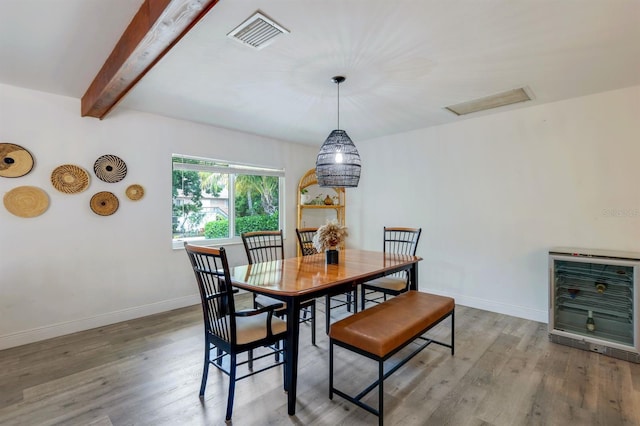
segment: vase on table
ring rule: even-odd
[[[338,250],[334,248],[330,248],[325,251],[326,257],[326,264],[338,264],[339,262],[339,252]]]

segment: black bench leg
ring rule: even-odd
[[[384,399],[384,392],[383,388],[384,378],[384,361],[380,360],[379,363],[379,381],[378,385],[379,389],[379,406],[378,411],[379,423],[378,421],[379,426],[383,426]]]
[[[455,309],[454,309],[451,314],[451,354],[453,357],[454,353],[454,345],[455,325]]]

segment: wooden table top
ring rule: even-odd
[[[414,256],[353,249],[347,249],[339,251],[339,265],[326,265],[324,253],[313,255],[247,265],[238,266],[231,269],[231,277],[234,286],[253,291],[283,296],[297,296],[317,292],[336,285],[360,281],[365,281],[373,275],[384,275],[397,268],[407,268],[421,260],[419,256]]]

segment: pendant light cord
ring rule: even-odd
[[[337,85],[337,129],[340,130],[339,118],[340,114],[340,95],[339,90],[340,82],[338,82]]]

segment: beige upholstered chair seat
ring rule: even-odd
[[[263,295],[260,294],[255,296],[255,303],[260,306],[268,306],[276,304],[281,304],[284,306],[281,308],[276,309],[276,311],[280,311],[286,309],[286,303],[276,299]]]
[[[367,282],[367,286],[375,287],[380,289],[384,289],[397,291],[401,291],[406,288],[407,284],[407,279],[388,276],[389,277],[384,277],[374,280]]]
[[[263,339],[267,337],[267,313],[263,313],[257,315],[246,317],[236,316],[236,334],[237,344],[244,344]],[[287,327],[286,321],[272,315],[271,327],[272,325],[272,333],[275,334],[281,333],[286,331]],[[225,321],[225,327],[229,327],[229,317],[227,315],[222,319],[218,320],[218,322]]]

